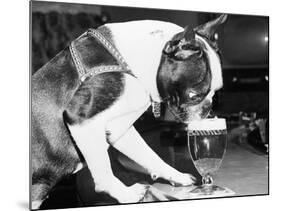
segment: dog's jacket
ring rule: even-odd
[[[127,187],[114,177],[110,167],[110,163],[107,153],[107,149],[110,144],[143,167],[150,174],[155,178],[160,177],[181,184],[190,184],[190,178],[189,174],[182,174],[166,164],[147,146],[132,125],[145,110],[154,102],[161,102],[161,97],[158,91],[157,77],[163,77],[163,68],[161,64],[165,63],[162,51],[167,42],[172,39],[174,35],[182,32],[183,28],[171,23],[156,21],[137,21],[133,22],[110,24],[98,28],[98,33],[107,39],[120,53],[120,58],[106,48],[97,38],[86,33],[73,42],[70,48],[65,49],[33,75],[31,91],[32,95],[32,140],[31,144],[32,164],[32,182],[31,199],[34,203],[34,208],[39,207],[41,202],[46,198],[50,190],[62,177],[75,171],[79,163],[86,161],[94,179],[97,191],[106,191],[120,202],[133,202],[138,201],[140,196],[145,190],[142,186]],[[222,86],[220,62],[216,54],[207,41],[196,35],[208,56],[209,70],[212,75],[212,82],[206,77],[200,81],[206,80],[204,87],[200,87],[206,94],[206,99],[211,98],[215,91]],[[192,115],[198,112],[196,106],[191,107]],[[92,75],[88,72],[102,73]],[[118,69],[111,70],[107,67],[113,67]],[[218,22],[223,22],[221,17]]]

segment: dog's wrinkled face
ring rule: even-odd
[[[214,35],[218,26],[222,24],[226,19],[226,15],[221,15],[220,17],[194,29],[186,27],[184,31],[175,35],[164,47],[160,64],[157,77],[157,85],[161,98],[168,103],[169,107],[184,121],[190,121],[207,117],[211,108],[212,100],[215,91],[222,87],[222,80],[221,65],[216,42]]]

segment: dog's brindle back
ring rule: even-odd
[[[68,130],[65,124],[81,124],[87,119],[111,106],[117,98],[121,95],[124,88],[124,73],[118,72],[105,73],[86,79],[81,85],[77,71],[71,57],[69,50],[65,49],[32,76],[32,141],[31,145],[32,163],[32,182],[31,201],[42,201],[47,197],[48,193],[61,178],[73,172],[82,159]],[[98,42],[93,37],[85,36],[80,39],[76,40],[75,45],[86,68],[90,68],[96,65],[118,65],[117,60]],[[106,29],[102,27],[98,30],[108,38],[111,36]]]

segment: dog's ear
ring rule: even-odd
[[[170,54],[175,52],[179,46],[185,44],[185,43],[193,41],[195,38],[195,33],[193,29],[191,27],[187,26],[186,26],[183,32],[176,34],[166,45],[164,49],[164,51],[166,54]]]
[[[226,14],[222,14],[217,18],[213,20],[202,25],[198,26],[195,29],[194,27],[194,31],[200,35],[204,36],[211,40],[213,40],[214,35],[218,29],[218,27],[226,21],[227,17],[227,15]]]
[[[164,49],[164,53],[174,57],[174,58],[179,60],[183,60],[194,54],[199,52],[195,45],[194,47],[195,39],[195,33],[193,29],[191,27],[187,26],[188,27],[185,27],[184,31],[180,33],[175,35],[172,40],[167,43]]]
[[[193,41],[195,38],[195,34],[194,29],[190,28],[192,27],[186,26],[184,29],[184,34],[183,32],[185,40],[188,41]]]
[[[183,36],[180,41],[178,50],[175,53],[175,58],[182,60],[186,59],[192,55],[198,53],[200,53],[200,48],[197,47],[195,43],[195,34],[194,30],[191,28],[192,27],[186,26],[183,33],[182,34]]]

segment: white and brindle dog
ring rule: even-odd
[[[31,193],[32,209],[38,209],[51,190],[60,179],[67,175],[74,173],[82,163],[87,165],[91,173],[96,191],[107,193],[121,203],[129,203],[138,202],[143,196],[146,190],[145,185],[137,184],[127,187],[113,175],[107,149],[110,145],[128,157],[135,162],[154,178],[162,178],[172,183],[185,186],[193,183],[195,179],[192,175],[178,171],[167,164],[150,149],[140,135],[132,125],[153,103],[165,103],[185,121],[206,117],[209,112],[214,92],[223,86],[221,64],[214,35],[216,30],[226,19],[226,15],[222,15],[216,19],[195,28],[183,28],[173,23],[149,20],[107,24],[89,33],[84,34],[72,42],[71,48],[65,49],[39,70],[32,77],[32,140],[31,144],[32,168],[32,188]],[[93,35],[94,32],[98,33],[98,37]]]

